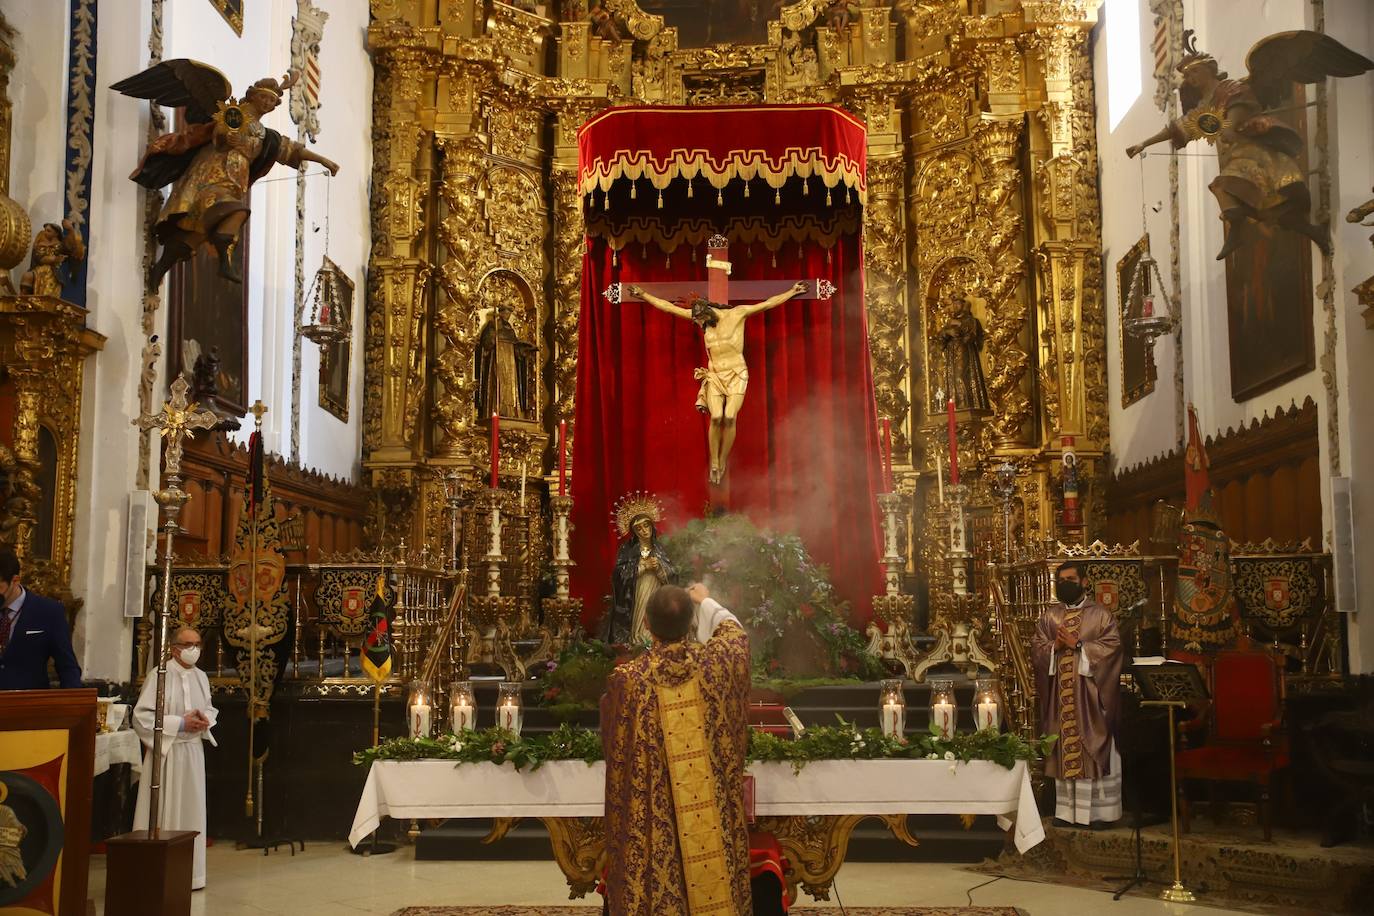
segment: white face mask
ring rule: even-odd
[[[197,646],[180,649],[179,660],[185,665],[193,667],[196,665],[201,653],[201,648]]]

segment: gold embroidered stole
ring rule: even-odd
[[[1077,651],[1066,651],[1059,655],[1057,665],[1057,682],[1059,697],[1060,732],[1058,745],[1060,769],[1059,779],[1081,779],[1084,773],[1081,730],[1076,705],[1076,682],[1079,659]],[[1071,635],[1077,637],[1081,626],[1082,616],[1082,606],[1067,609],[1062,624]]]
[[[705,730],[705,704],[701,694],[699,677],[695,676],[676,687],[659,686],[655,688],[659,705],[659,715],[673,796],[677,832],[689,909],[692,916],[735,913],[724,841],[724,832]]]

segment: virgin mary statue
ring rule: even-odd
[[[661,506],[653,496],[641,493],[628,495],[620,500],[615,510],[615,521],[622,540],[618,549],[612,578],[613,604],[603,634],[606,642],[614,644],[648,645],[651,641],[646,625],[645,612],[650,598],[656,590],[673,579],[673,569],[663,548],[659,542],[656,527],[662,516]]]

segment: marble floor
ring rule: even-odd
[[[226,844],[208,849],[208,888],[193,895],[192,916],[262,916],[269,913],[296,916],[352,916],[364,913],[386,915],[405,905],[470,904],[570,905],[562,875],[551,861],[416,862],[409,847],[385,856],[362,858],[348,853],[342,845],[314,845],[293,857],[283,851],[266,857],[259,851],[239,851]],[[912,905],[966,905],[967,891],[989,879],[953,865],[853,863],[842,866],[835,886],[845,906]],[[975,905],[1012,905],[1033,916],[1070,916],[1102,913],[1111,916],[1183,916],[1237,912],[1215,908],[1177,905],[1134,896],[1113,904],[1109,895],[1095,891],[1002,879],[971,892]],[[102,913],[105,881],[105,857],[92,856],[89,893]],[[814,902],[803,896],[804,905],[836,906],[836,901]]]

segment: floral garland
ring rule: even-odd
[[[829,580],[826,568],[813,562],[798,536],[760,531],[743,515],[726,515],[693,521],[663,540],[663,546],[676,570],[689,579],[706,582],[720,602],[737,614],[750,632],[755,678],[824,674],[874,680],[890,676],[882,661],[867,651],[868,638],[848,624],[848,605],[839,599]],[[779,656],[784,636],[807,630],[817,637],[827,656],[828,671],[788,671]]]
[[[757,730],[751,731],[748,762],[788,762],[797,773],[809,762],[821,760],[914,759],[945,760],[953,764],[978,760],[993,762],[1010,770],[1019,760],[1031,761],[1044,756],[1056,738],[1052,736],[1028,741],[1015,734],[989,730],[943,738],[935,725],[928,734],[888,738],[878,728],[859,729],[841,719],[839,725],[810,727],[797,739],[787,739]],[[354,754],[354,765],[367,765],[380,760],[451,760],[461,763],[509,763],[519,771],[528,765],[532,772],[549,761],[581,760],[590,765],[604,758],[598,732],[565,724],[547,735],[522,736],[496,728],[431,738],[395,738]]]

